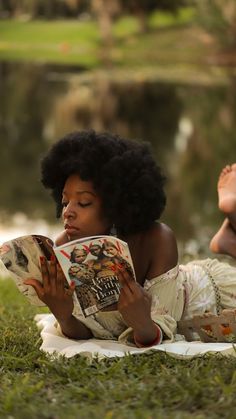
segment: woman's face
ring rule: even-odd
[[[68,177],[65,183],[62,198],[62,206],[63,204],[62,216],[65,230],[69,239],[72,240],[94,235],[107,234],[110,224],[103,214],[101,198],[98,195],[94,189],[92,182],[88,181],[84,181],[80,179],[79,175],[75,174]]]

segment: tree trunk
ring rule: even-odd
[[[148,31],[148,20],[147,15],[144,11],[144,10],[139,9],[136,14],[139,21],[140,32],[143,33],[149,32]]]
[[[109,10],[107,3],[107,2],[111,0],[93,0],[93,9],[97,16],[98,22],[103,43],[107,46],[113,45],[112,44],[113,40],[112,33],[112,16]]]

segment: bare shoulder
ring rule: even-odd
[[[138,282],[142,285],[146,279],[151,279],[160,275],[168,271],[177,265],[178,261],[178,256],[176,240],[173,232],[167,225],[157,222],[149,229],[141,233],[136,234],[124,239],[128,242]]]
[[[152,241],[154,243],[160,240],[169,241],[176,241],[175,236],[171,228],[165,224],[156,222],[146,233],[148,239]]]
[[[177,265],[178,261],[178,253],[176,239],[174,234],[170,227],[163,223],[156,223],[152,227],[145,235],[146,246],[148,246],[150,257],[150,263],[148,271],[147,278],[150,279],[160,275],[168,271]]]

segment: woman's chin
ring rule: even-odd
[[[68,228],[67,230],[66,228],[66,233],[70,241],[82,238],[84,236],[82,236],[80,231],[76,229]]]

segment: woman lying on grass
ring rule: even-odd
[[[43,285],[34,279],[29,279],[25,283],[34,287],[39,297],[49,308],[56,318],[64,335],[74,339],[88,339],[94,336],[103,339],[117,339],[121,342],[143,347],[161,343],[163,336],[173,340],[177,329],[177,321],[190,318],[207,312],[218,313],[224,308],[236,308],[236,269],[215,260],[193,261],[184,266],[178,264],[178,255],[175,236],[169,227],[158,221],[165,207],[166,200],[163,188],[165,180],[160,169],[156,164],[147,144],[124,139],[111,134],[97,134],[92,131],[70,133],[52,147],[42,162],[42,181],[45,187],[50,189],[56,202],[58,216],[62,215],[64,230],[56,241],[57,245],[79,238],[95,235],[111,234],[115,227],[118,237],[128,242],[136,274],[137,283],[122,266],[118,270],[119,280],[122,286],[118,303],[107,311],[101,311],[84,319],[74,309],[72,295],[74,290],[73,285],[69,291],[64,288],[65,279],[55,260],[48,264],[43,258],[42,263]]]

